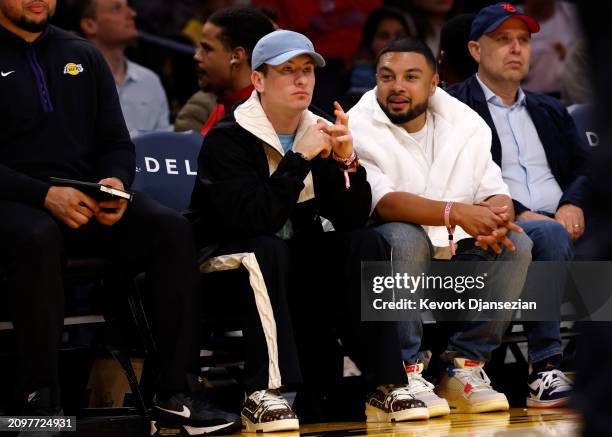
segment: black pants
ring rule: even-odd
[[[196,366],[199,348],[200,286],[191,226],[184,218],[172,210],[162,206],[141,193],[137,193],[122,219],[111,227],[101,225],[94,219],[77,230],[73,230],[58,222],[45,210],[18,203],[0,200],[0,263],[6,272],[5,293],[16,333],[21,373],[23,377],[22,389],[25,394],[49,385],[58,401],[58,346],[63,325],[64,303],[62,271],[67,256],[93,255],[116,261],[116,265],[128,273],[146,272],[147,289],[152,310],[151,318],[160,359],[161,378],[159,389],[166,391],[184,391],[186,387],[186,372]]]
[[[330,232],[284,241],[276,237],[264,236],[222,245],[214,255],[241,253],[254,254],[270,300],[270,310],[258,305],[252,287],[245,287],[240,297],[228,290],[223,291],[207,289],[205,293],[215,293],[215,302],[234,307],[242,317],[246,346],[245,381],[248,392],[304,381],[305,385],[325,383],[326,379],[341,376],[342,365],[338,339],[342,342],[343,351],[351,356],[364,375],[369,385],[406,383],[406,375],[402,364],[396,323],[360,322],[361,261],[388,260],[390,249],[384,239],[372,230],[364,229],[351,232]],[[281,379],[280,384],[270,376],[277,364]],[[274,329],[269,329],[269,311],[273,314]],[[274,338],[270,338],[270,331],[276,331]]]

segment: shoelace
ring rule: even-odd
[[[453,368],[454,375],[458,377],[465,385],[470,384],[473,391],[492,390],[491,384],[490,380],[484,371],[482,367],[478,366],[468,368]]]
[[[415,371],[411,372],[408,372],[408,377],[409,385],[408,389],[410,394],[414,395],[425,391],[429,392],[433,392],[434,385],[427,381],[422,375],[422,374]]]
[[[410,389],[408,386],[402,385],[398,386],[392,385],[391,386],[387,386],[389,390],[387,397],[389,404],[393,404],[396,400],[410,399],[414,399],[414,395],[412,394]]]
[[[269,390],[262,390],[261,393],[256,400],[258,402],[258,406],[257,411],[261,411],[261,414],[269,410],[282,409],[290,408],[287,403],[285,399],[279,394],[273,391]]]
[[[572,383],[562,372],[556,369],[551,370],[540,373],[542,379],[542,383],[545,389],[552,388],[552,393],[556,392],[558,389],[567,387],[567,390],[571,389]],[[558,390],[561,391],[567,391],[565,390]]]

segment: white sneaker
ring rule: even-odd
[[[260,390],[253,393],[247,397],[242,408],[241,417],[243,426],[247,432],[261,432],[290,431],[299,429],[299,422],[297,417],[285,399],[278,390]]]
[[[510,408],[505,395],[494,390],[490,385],[490,381],[483,368],[485,362],[460,358],[455,358],[454,363],[443,376],[441,381],[436,390],[438,395],[446,399],[450,407],[451,413],[480,413],[494,411],[506,411]]]
[[[564,407],[569,403],[569,399],[573,386],[572,381],[567,378],[564,373],[556,369],[546,371],[533,373],[528,380],[529,394],[526,401],[527,407],[538,408],[549,408]]]
[[[421,363],[405,366],[408,378],[408,385],[410,393],[413,394],[416,399],[423,401],[426,405],[429,413],[429,417],[436,417],[450,414],[450,409],[448,403],[445,399],[438,397],[434,392],[434,385],[429,382],[422,376],[424,365]]]
[[[367,422],[397,422],[411,420],[428,419],[429,415],[427,407],[424,402],[418,400],[411,394],[407,385],[381,385],[373,392],[368,397],[365,408]]]

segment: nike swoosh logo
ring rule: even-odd
[[[156,407],[159,409],[165,412],[176,415],[181,416],[185,418],[189,418],[191,415],[191,411],[184,405],[183,404],[183,408],[182,412],[181,412],[174,410],[170,410],[162,408],[158,406]]]
[[[4,77],[8,76],[13,73],[14,73],[14,69],[13,71],[5,72],[0,72],[1,76]]]

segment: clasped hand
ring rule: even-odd
[[[455,204],[451,212],[455,217],[454,221],[476,240],[475,245],[487,251],[490,246],[496,254],[502,252],[501,246],[505,246],[509,251],[514,251],[517,249],[508,236],[509,231],[522,233],[523,229],[511,221],[509,215],[507,206],[494,206],[486,202],[482,202],[478,205]]]

